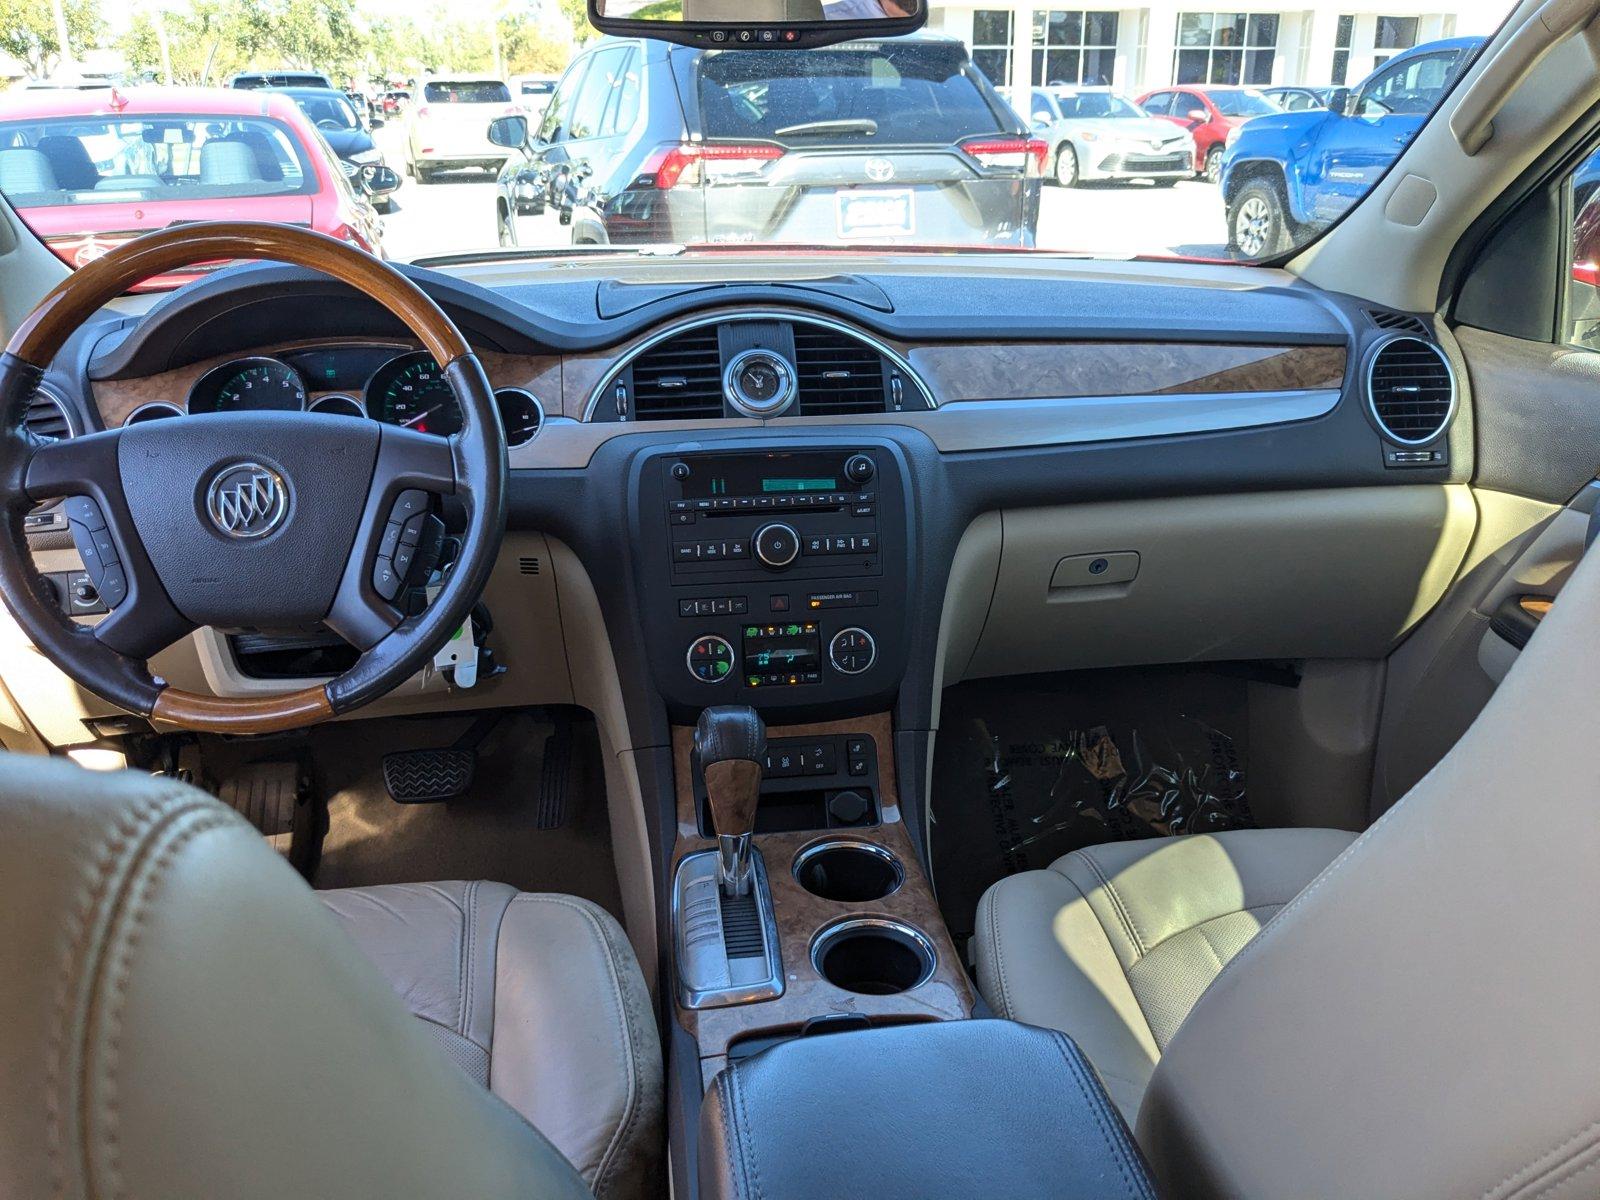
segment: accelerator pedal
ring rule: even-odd
[[[326,820],[303,762],[292,760],[261,760],[242,767],[218,786],[217,797],[251,823],[301,874],[309,879],[316,867]]]
[[[562,827],[567,822],[569,786],[573,749],[572,718],[566,711],[557,710],[553,717],[553,728],[545,743],[542,765],[536,824],[537,829],[554,829]]]
[[[464,795],[470,788],[475,775],[478,745],[500,719],[498,713],[477,718],[462,736],[449,747],[392,752],[384,756],[382,766],[385,785],[392,799],[399,803],[427,803],[447,801]]]

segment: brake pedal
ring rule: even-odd
[[[474,778],[477,754],[474,749],[439,748],[394,752],[385,755],[382,764],[385,785],[391,798],[398,803],[430,803],[450,800],[466,793]]]
[[[279,853],[304,876],[309,877],[316,867],[324,825],[309,774],[298,760],[264,760],[245,765],[220,784],[216,793],[219,799],[248,820]]]
[[[545,741],[535,828],[548,830],[559,828],[566,823],[573,742],[571,716],[559,711],[554,716],[554,728]]]

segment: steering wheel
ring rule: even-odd
[[[401,684],[443,646],[467,617],[488,579],[505,531],[507,448],[489,381],[460,331],[430,298],[392,266],[326,235],[268,223],[193,224],[141,236],[81,268],[47,295],[0,352],[0,485],[5,529],[0,535],[0,596],[37,648],[78,684],[123,709],[180,727],[213,732],[260,733],[301,727],[358,708]],[[462,412],[461,432],[447,439],[346,416],[298,412],[217,413],[134,425],[54,442],[27,432],[23,417],[47,366],[80,323],[135,284],[185,266],[237,259],[269,260],[318,270],[373,298],[407,326],[439,363]],[[149,673],[147,659],[199,626],[293,629],[321,623],[361,651],[353,667],[322,685],[245,699],[183,692]],[[23,518],[37,503],[62,497],[85,560],[98,556],[107,616],[91,627],[64,617],[28,553]],[[394,605],[443,531],[431,513],[439,496],[455,496],[467,514],[460,550],[430,605],[410,616]]]
[[[319,129],[335,131],[342,130],[347,127],[337,120],[330,118],[322,118],[317,121],[316,125]]]

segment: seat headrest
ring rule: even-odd
[[[294,872],[232,811],[186,784],[132,772],[97,774],[58,760],[6,755],[0,757],[0,1098],[0,1196],[118,1195],[134,1200],[280,1200],[287,1196],[590,1196],[577,1173],[532,1127],[448,1060]]]
[[[261,182],[261,175],[257,167],[256,154],[249,146],[240,141],[224,140],[209,140],[202,145],[200,151],[200,183],[209,185],[222,186]]]
[[[60,190],[55,172],[48,157],[38,149],[27,147],[0,150],[0,191],[10,196],[41,193]]]

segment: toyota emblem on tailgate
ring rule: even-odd
[[[225,468],[212,479],[207,492],[206,503],[207,514],[215,527],[229,537],[241,539],[258,538],[271,532],[281,524],[287,512],[288,494],[283,481],[277,473],[255,462],[244,462]]]
[[[893,164],[888,158],[874,157],[866,160],[864,164],[864,170],[867,177],[871,181],[881,183],[890,181],[896,172]]]

